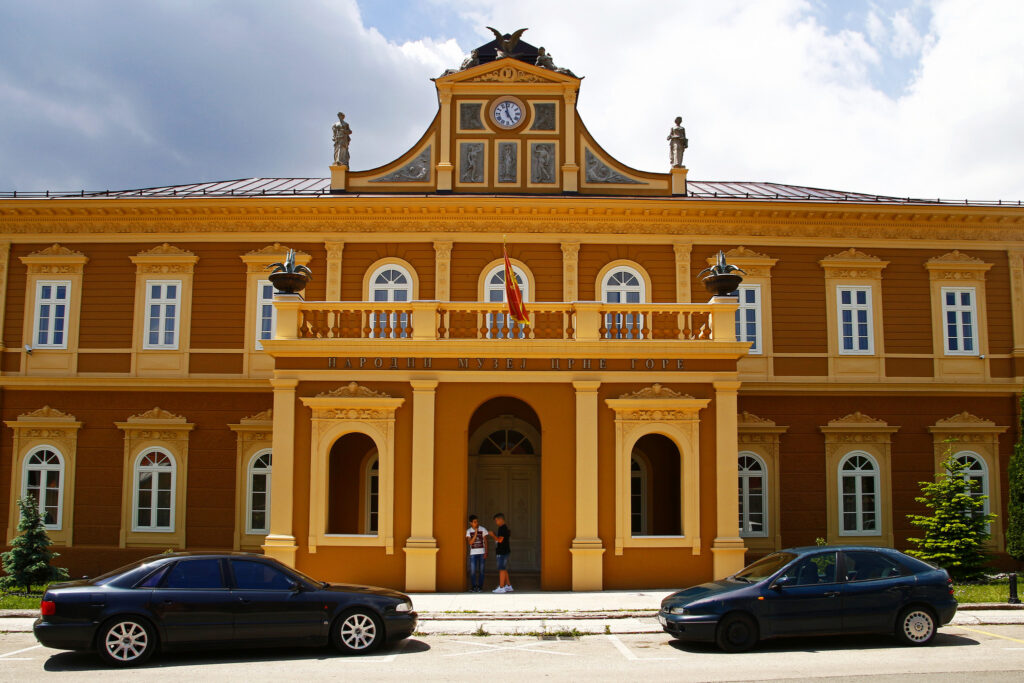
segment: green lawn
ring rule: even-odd
[[[979,584],[954,584],[955,598],[961,603],[1006,603],[1009,596],[1009,583],[1008,579],[996,581],[991,581]],[[1024,588],[1019,582],[1019,589]]]
[[[4,594],[0,596],[0,609],[31,609],[35,610],[39,609],[42,594],[38,595],[25,597],[25,596],[10,594]]]

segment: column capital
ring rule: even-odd
[[[726,381],[714,381],[713,384],[716,393],[737,392],[743,382],[736,380],[728,380]]]
[[[294,390],[297,386],[300,380],[288,378],[273,378],[269,380],[271,385],[274,390]]]
[[[578,393],[583,392],[596,392],[599,388],[602,382],[594,380],[577,380],[572,382],[573,386]]]
[[[426,391],[433,392],[440,382],[436,379],[420,378],[415,378],[410,380],[410,385],[413,387],[414,391]]]

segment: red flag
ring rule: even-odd
[[[505,271],[505,278],[506,300],[508,307],[509,315],[516,323],[523,324],[529,324],[528,314],[523,299],[522,294],[514,273],[504,242],[503,247]]]

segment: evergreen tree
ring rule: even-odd
[[[1008,554],[1019,561],[1024,561],[1024,392],[1020,398],[1020,406],[1018,422],[1018,437],[1009,463],[1008,472],[1009,493],[1007,526],[1005,534],[1006,548]]]
[[[24,497],[17,501],[21,516],[18,528],[20,535],[12,541],[11,550],[0,554],[3,568],[7,575],[0,578],[0,589],[10,590],[20,586],[30,593],[32,585],[41,585],[54,581],[68,578],[68,573],[65,569],[51,566],[50,561],[60,555],[50,551],[51,540],[46,532],[37,501],[30,497]]]
[[[983,544],[990,538],[989,525],[996,515],[983,513],[987,496],[978,495],[979,482],[966,478],[964,472],[967,466],[953,457],[951,444],[940,466],[942,470],[932,482],[920,482],[923,495],[914,499],[932,510],[930,515],[908,515],[909,522],[924,531],[924,538],[908,538],[918,549],[906,551],[911,555],[942,566],[957,580],[970,579],[981,575],[987,559]]]

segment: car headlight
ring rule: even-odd
[[[410,601],[400,603],[395,606],[395,612],[412,612],[412,605]]]
[[[690,613],[686,608],[682,606],[677,605],[669,608],[669,613],[676,615],[685,615]]]

